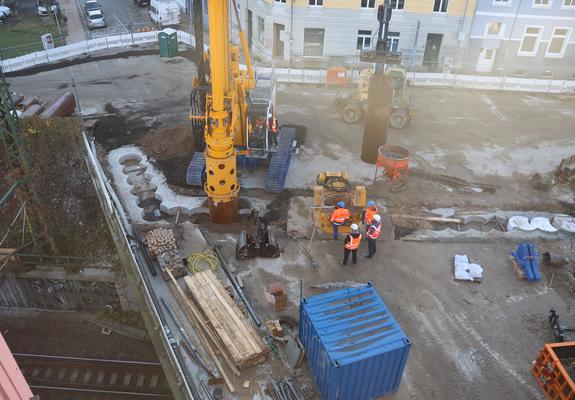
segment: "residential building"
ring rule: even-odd
[[[575,25],[575,0],[478,0],[477,9],[475,14],[465,59],[465,71],[471,72],[538,77],[575,78],[575,37],[573,32]]]
[[[279,66],[314,66],[341,65],[358,62],[361,49],[374,48],[378,31],[377,8],[384,0],[239,0],[240,13],[248,36],[249,45],[254,56],[265,63],[273,63]],[[405,64],[411,67],[435,70],[458,67],[462,62],[476,0],[392,0],[393,12],[390,25],[389,42],[393,50],[402,52]]]

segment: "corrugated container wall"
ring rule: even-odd
[[[391,314],[371,284],[364,287],[344,289],[302,299],[300,306],[300,321],[299,336],[306,350],[306,356],[316,383],[324,400],[364,400],[373,399],[398,390],[410,349],[411,343]]]

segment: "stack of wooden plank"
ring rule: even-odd
[[[256,365],[264,362],[269,350],[259,335],[252,326],[211,270],[206,270],[185,277],[184,282],[191,295],[194,304],[200,312],[207,324],[211,338],[218,342],[227,354],[223,355],[237,368],[241,369]]]
[[[150,231],[145,236],[144,241],[148,248],[151,258],[158,261],[162,275],[166,281],[170,279],[167,274],[167,270],[170,270],[174,277],[178,277],[185,276],[187,273],[186,269],[182,262],[182,257],[178,250],[174,234],[172,229],[162,228],[158,228]]]

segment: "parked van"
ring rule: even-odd
[[[175,1],[171,0],[151,0],[149,12],[151,19],[158,24],[163,27],[164,26],[176,25],[180,23],[180,9],[178,5]]]

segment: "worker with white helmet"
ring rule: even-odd
[[[357,263],[357,251],[360,245],[361,240],[362,236],[359,230],[359,226],[354,222],[351,226],[351,232],[346,235],[344,242],[344,257],[342,261],[342,265],[346,265],[349,258],[349,254],[352,253],[352,263],[355,264]]]
[[[366,257],[371,259],[376,252],[376,243],[381,231],[382,226],[381,217],[379,214],[375,214],[371,220],[371,222],[367,225],[366,230],[368,242],[368,253]]]

